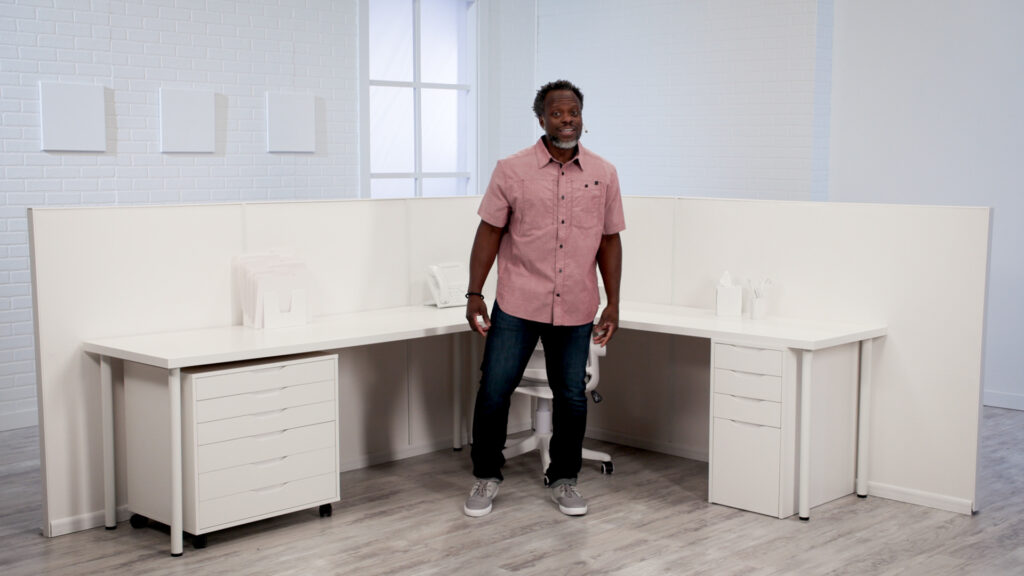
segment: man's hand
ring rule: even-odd
[[[470,327],[474,331],[484,336],[489,328],[490,323],[486,305],[483,299],[477,296],[470,296],[466,308],[466,317]]]
[[[593,331],[594,333],[593,342],[603,347],[610,341],[618,327],[619,321],[619,313],[618,306],[609,304],[605,308],[602,313],[598,322],[594,326]]]

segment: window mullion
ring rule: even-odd
[[[421,0],[413,0],[413,56],[414,60],[413,65],[414,123],[414,171],[416,175],[414,179],[415,187],[414,195],[422,198],[422,180],[420,176],[422,172],[422,103],[420,83],[421,79]]]

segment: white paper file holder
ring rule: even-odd
[[[308,320],[307,307],[307,293],[305,289],[292,289],[286,299],[281,299],[276,291],[267,291],[259,293],[257,306],[262,307],[263,313],[263,328],[274,328],[296,326],[306,324]]]

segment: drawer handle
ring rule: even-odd
[[[282,457],[273,458],[266,460],[258,462],[253,463],[252,466],[260,468],[264,468],[278,464],[288,459],[288,456],[280,456]]]
[[[260,374],[280,371],[286,368],[285,364],[280,366],[275,366],[253,370],[250,371],[250,373],[255,374]]]
[[[730,419],[724,419],[735,425],[746,427],[761,428],[775,428],[775,427],[742,421]]]
[[[288,409],[282,408],[283,409],[272,410],[260,413],[254,414],[253,413],[252,417],[258,419],[262,419],[274,417],[279,415]]]
[[[770,403],[777,404],[777,402],[772,402],[772,401],[746,397],[733,395],[731,394],[725,394],[728,396],[736,400],[736,401],[751,404],[757,404]]]
[[[284,434],[288,430],[278,430],[250,437],[254,440],[261,441],[269,440],[271,439],[276,438]]]
[[[280,484],[273,486],[257,489],[252,490],[253,493],[263,494],[278,491],[284,488],[290,483],[285,482]]]
[[[749,372],[730,369],[719,368],[719,369],[734,375],[741,376],[748,379],[757,379],[759,380],[769,378],[773,378],[774,376],[767,374],[757,373],[753,372]]]
[[[269,390],[258,392],[252,392],[247,395],[253,398],[264,398],[273,397],[279,395],[286,388],[282,387],[281,388]]]

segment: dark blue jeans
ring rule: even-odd
[[[471,455],[474,477],[503,479],[501,468],[505,461],[502,452],[506,439],[511,396],[521,379],[538,339],[543,343],[549,384],[553,394],[552,410],[553,434],[550,443],[551,464],[545,474],[552,485],[558,481],[574,483],[581,467],[582,444],[586,426],[587,406],[585,373],[591,338],[592,323],[579,326],[558,326],[521,319],[504,313],[495,301],[492,309],[482,365],[482,377],[475,404]]]

